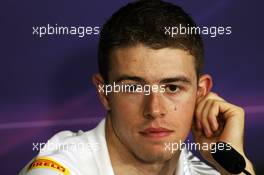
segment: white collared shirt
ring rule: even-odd
[[[115,175],[112,167],[106,142],[105,135],[105,119],[103,119],[96,128],[86,132],[79,131],[78,133],[74,133],[70,131],[63,131],[56,134],[48,141],[44,147],[34,159],[28,163],[24,169],[22,169],[19,175]],[[219,175],[219,173],[211,167],[201,161],[196,157],[188,150],[185,149],[181,151],[178,163],[177,168],[175,175]]]

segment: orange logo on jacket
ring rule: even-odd
[[[35,168],[48,168],[54,170],[56,170],[64,174],[65,175],[69,175],[69,173],[68,169],[67,169],[61,165],[57,162],[53,160],[52,160],[49,158],[37,158],[34,162],[29,165],[28,171]]]

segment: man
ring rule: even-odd
[[[168,27],[173,26],[196,27],[193,21],[179,6],[156,0],[143,0],[129,4],[118,11],[105,24],[101,32],[99,48],[99,67],[100,73],[93,76],[93,81],[99,93],[100,100],[107,111],[107,115],[95,129],[87,132],[73,133],[69,131],[60,132],[50,139],[46,145],[34,159],[22,170],[20,174],[33,175],[55,174],[86,175],[153,175],[224,174],[230,174],[212,158],[211,153],[212,149],[211,145],[220,141],[228,143],[242,155],[246,161],[246,170],[254,175],[253,166],[245,154],[243,147],[244,113],[242,108],[229,103],[215,93],[211,92],[212,84],[212,79],[210,75],[202,73],[204,52],[201,38],[199,34],[178,34],[174,36],[166,34]],[[212,166],[202,162],[179,144],[185,141],[191,129],[197,145],[210,145],[204,149],[199,149],[202,155]]]

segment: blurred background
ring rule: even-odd
[[[91,82],[91,75],[97,71],[97,48],[99,35],[87,35],[81,38],[76,35],[52,35],[40,37],[32,34],[34,26],[48,26],[46,24],[62,26],[101,26],[112,13],[129,1],[120,0],[110,1],[105,0],[89,1],[85,0],[73,1],[62,0],[54,1],[36,1],[0,0],[0,140],[0,156],[1,174],[10,175],[16,174],[38,153],[33,148],[33,143],[44,142],[60,130],[70,130],[75,131],[82,130],[86,131],[94,127],[104,116],[105,112],[96,96],[96,91]],[[206,72],[211,74],[214,79],[214,86],[213,90],[234,104],[242,106],[246,111],[245,145],[247,154],[254,164],[258,174],[264,174],[262,157],[264,152],[262,148],[264,143],[262,139],[264,119],[264,83],[263,79],[264,71],[263,67],[264,61],[262,52],[263,46],[263,5],[263,1],[232,0],[205,0],[199,1],[193,0],[184,1],[169,0],[181,6],[192,16],[199,26],[232,26],[232,34],[217,37],[203,36],[206,50]]]

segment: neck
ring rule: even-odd
[[[108,116],[106,120],[106,140],[110,157],[113,168],[115,175],[120,175],[124,174],[129,175],[174,175],[175,173],[177,163],[179,158],[180,152],[177,152],[172,158],[167,161],[163,162],[151,163],[147,163],[137,158],[119,139],[116,135],[113,129],[110,117]]]

